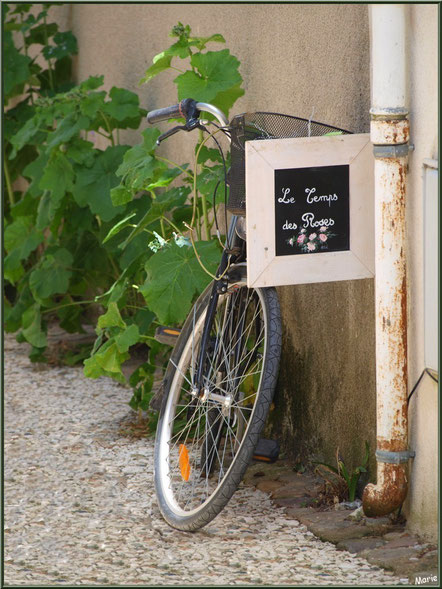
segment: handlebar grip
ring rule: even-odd
[[[147,119],[148,123],[153,124],[161,121],[166,120],[173,118],[186,118],[189,113],[194,111],[196,103],[193,99],[185,99],[178,104],[168,107],[158,109],[148,112]]]

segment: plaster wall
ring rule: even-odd
[[[438,54],[438,6],[414,4],[409,7],[409,36],[408,43],[410,132],[411,142],[415,148],[410,154],[409,165],[407,207],[408,255],[408,339],[409,391],[415,385],[425,365],[424,350],[424,252],[423,248],[424,210],[424,163],[426,159],[438,160]],[[438,429],[438,385],[426,375],[411,399],[409,409],[409,445],[416,453],[415,459],[410,462],[410,485],[405,510],[409,527],[415,532],[435,541],[438,533],[438,480],[439,476]],[[436,251],[439,245],[434,244]]]

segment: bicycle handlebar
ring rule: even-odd
[[[222,111],[213,105],[207,103],[197,102],[192,99],[184,99],[178,104],[171,106],[150,111],[147,116],[148,123],[152,124],[173,118],[193,118],[197,119],[199,112],[207,112],[212,114],[222,126],[228,125],[228,120]]]
[[[196,114],[196,102],[191,99],[186,99],[177,104],[167,107],[154,110],[148,113],[147,117],[147,121],[152,124],[173,118],[183,118],[187,119],[188,115],[192,115]]]

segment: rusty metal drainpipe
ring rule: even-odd
[[[368,516],[386,515],[396,509],[404,502],[407,492],[407,481],[406,464],[410,457],[408,449],[407,382],[407,304],[405,218],[406,180],[409,144],[409,124],[407,119],[405,54],[406,32],[406,7],[402,5],[371,5],[372,65],[372,79],[371,140],[373,144],[375,160],[375,275],[377,431],[377,485],[368,484],[363,495],[363,511]]]

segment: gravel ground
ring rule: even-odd
[[[296,521],[285,517],[283,509],[274,507],[267,495],[253,488],[241,487],[223,512],[203,530],[192,534],[173,530],[161,519],[155,501],[153,483],[153,440],[127,438],[119,435],[119,424],[127,416],[130,391],[107,379],[90,380],[83,377],[81,368],[57,368],[31,364],[26,356],[27,348],[8,335],[5,339],[5,582],[10,585],[93,585],[97,584],[142,585],[332,585],[396,585],[401,580],[349,553],[337,551],[333,545],[322,542]]]

